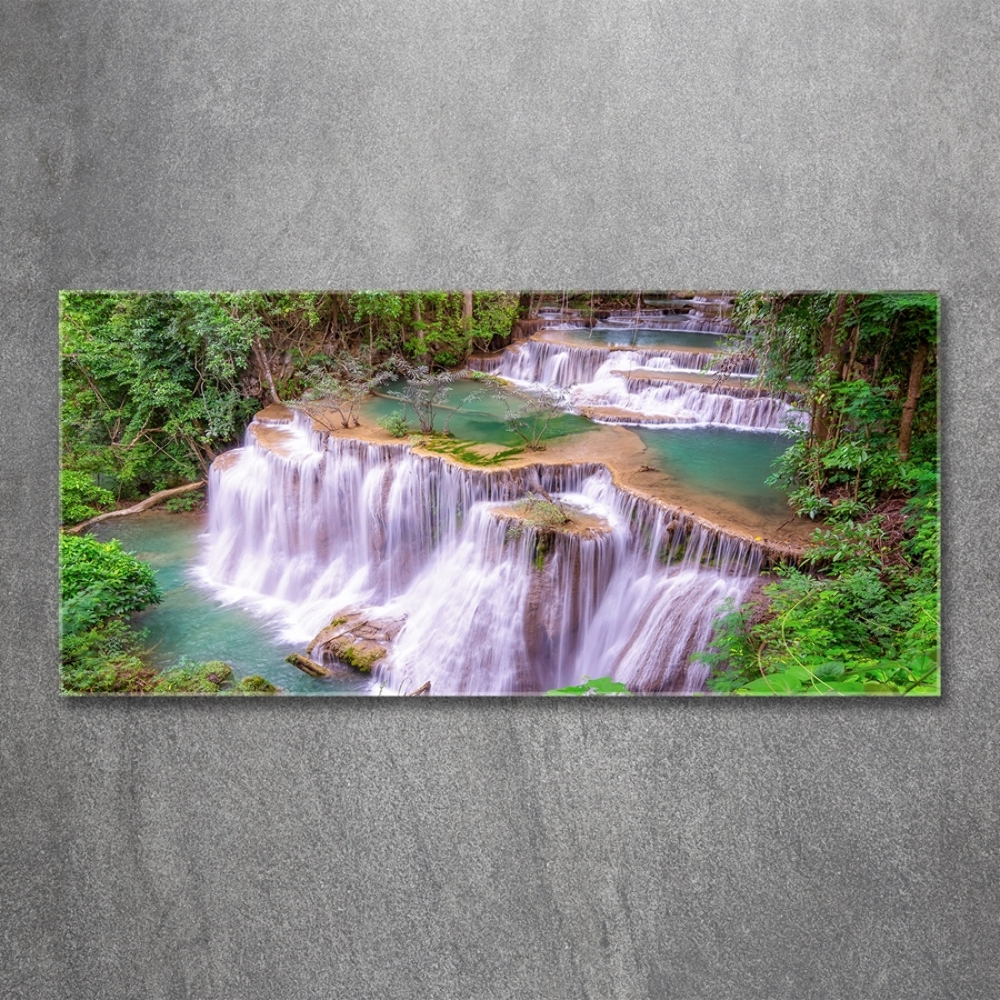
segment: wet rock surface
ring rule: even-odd
[[[331,660],[340,661],[362,673],[370,673],[374,664],[386,656],[392,641],[399,633],[405,622],[405,618],[393,618],[373,616],[367,609],[347,609],[334,616],[330,624],[321,630],[306,649],[307,654],[315,657],[325,664]]]

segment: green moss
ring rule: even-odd
[[[475,449],[485,446],[482,443],[462,440],[440,434],[422,436],[418,443],[428,451],[454,458],[464,463],[478,467],[487,467],[499,465],[505,461],[524,452],[524,446],[517,446],[497,452],[481,453]]]
[[[232,691],[233,695],[267,695],[276,694],[279,690],[276,686],[264,678],[258,675],[253,675],[242,678]]]
[[[556,502],[539,497],[529,496],[515,503],[512,508],[521,518],[533,526],[541,530],[552,529],[566,524],[571,520],[571,516],[567,508]]]
[[[362,673],[370,673],[373,665],[385,656],[385,651],[377,648],[366,651],[354,646],[346,646],[335,654],[345,663]]]
[[[337,627],[347,623],[348,618],[344,616],[339,616],[331,620],[330,627]]]
[[[550,547],[550,536],[544,534],[540,534],[536,541],[533,558],[533,565],[536,571],[541,571],[544,567],[545,559]]]

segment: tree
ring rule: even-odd
[[[339,360],[332,371],[316,364],[309,369],[306,376],[311,384],[300,401],[291,405],[302,410],[332,431],[332,426],[327,425],[327,411],[332,410],[338,414],[343,428],[361,425],[356,411],[362,400],[369,396],[375,388],[394,377],[394,372],[390,367],[377,368],[361,359],[348,356]]]
[[[932,293],[877,293],[850,295],[843,293],[758,293],[739,297],[734,313],[743,335],[732,347],[758,359],[759,381],[773,391],[795,391],[811,417],[810,426],[793,431],[794,442],[780,459],[772,482],[787,488],[795,511],[827,520],[816,530],[799,566],[780,567],[777,578],[750,607],[723,609],[710,649],[696,656],[712,666],[711,690],[744,694],[925,694],[938,692],[940,556],[939,476],[937,466],[936,352],[939,303]]]
[[[530,393],[513,390],[504,385],[497,383],[495,396],[505,407],[504,424],[506,428],[520,437],[531,450],[544,450],[543,440],[552,420],[563,413],[563,398],[559,392],[548,388],[537,389]]]
[[[253,338],[260,335],[257,318],[237,317],[206,293],[62,293],[61,302],[63,465],[78,471],[107,476],[116,482],[118,494],[134,495],[203,476],[221,446],[236,440],[258,403],[245,397],[240,377],[248,368]]]
[[[412,408],[422,432],[426,434],[434,433],[435,410],[447,397],[452,384],[463,374],[449,371],[431,373],[426,365],[414,366],[403,363],[398,366],[398,370],[406,380],[406,385],[403,390],[390,392],[389,395],[401,401],[404,405],[404,413],[407,406]]]
[[[936,385],[935,351],[939,313],[938,297],[931,293],[880,293],[852,294],[840,293],[754,293],[738,297],[733,317],[742,331],[730,347],[742,357],[753,356],[759,364],[758,382],[773,392],[797,392],[810,419],[808,427],[795,432],[796,442],[783,457],[775,482],[788,488],[794,505],[800,513],[856,516],[859,503],[871,504],[878,494],[898,483],[900,464],[911,458],[914,427],[920,430],[920,458],[930,458],[936,451],[936,393],[926,391]]]

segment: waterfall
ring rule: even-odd
[[[639,425],[665,423],[696,426],[713,425],[743,430],[779,432],[801,421],[805,416],[781,399],[763,395],[757,390],[746,387],[726,388],[675,381],[659,381],[638,378],[612,377],[577,386],[567,395],[574,407],[584,412],[597,422]],[[602,407],[615,411],[602,413]]]
[[[613,312],[605,318],[597,320],[594,329],[670,330],[719,334],[727,334],[735,332],[731,320],[711,318],[702,311],[694,309],[685,313],[673,313],[645,310],[638,314],[634,311]]]
[[[304,644],[343,609],[360,609],[405,623],[372,673],[373,688],[408,691],[429,680],[434,694],[495,694],[536,693],[591,677],[612,676],[638,691],[688,693],[702,689],[708,668],[689,664],[690,654],[707,643],[720,604],[728,597],[739,603],[759,572],[763,553],[755,544],[725,534],[616,487],[604,465],[584,464],[483,471],[413,454],[408,445],[382,445],[320,434],[298,413],[290,421],[251,423],[243,446],[216,459],[209,476],[209,522],[200,574],[222,599],[247,601],[278,619],[288,641]],[[531,491],[544,491],[597,526],[584,531],[545,531],[510,516],[508,507]]]
[[[807,418],[784,398],[768,396],[746,386],[720,387],[654,378],[661,374],[693,375],[712,365],[719,355],[712,353],[660,350],[613,350],[528,340],[496,357],[478,361],[481,370],[522,383],[540,384],[565,390],[567,405],[599,422],[643,425],[668,423],[689,426],[713,425],[753,431],[781,431],[792,425],[803,423]],[[752,374],[754,365],[749,361],[740,365],[741,374]]]
[[[674,350],[615,350],[585,346],[578,347],[535,340],[528,340],[506,350],[498,359],[479,359],[483,370],[512,380],[563,388],[600,380],[614,371],[648,370],[697,373],[710,366],[719,358],[717,353]],[[753,374],[755,370],[751,362],[744,362],[734,374]]]

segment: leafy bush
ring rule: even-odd
[[[65,693],[142,693],[152,689],[156,673],[142,661],[140,645],[145,633],[135,631],[120,619],[115,618],[86,628],[78,618],[69,623],[64,605],[61,647],[60,682],[61,688]]]
[[[708,688],[718,693],[755,694],[937,694],[938,687],[940,528],[936,471],[921,465],[904,473],[917,492],[902,509],[906,516],[902,529],[887,530],[888,515],[876,515],[861,523],[847,522],[816,531],[803,563],[825,568],[824,576],[789,566],[778,571],[778,582],[765,588],[762,606],[737,609],[730,603],[722,608],[710,649],[694,657],[712,667]]]
[[[174,513],[186,512],[194,510],[200,507],[205,502],[205,494],[203,490],[195,490],[172,498],[163,503],[163,508],[167,511]]]
[[[88,603],[93,603],[88,615],[92,621],[130,614],[161,600],[161,593],[151,567],[123,549],[118,539],[103,543],[88,535],[77,536],[62,534],[60,538],[61,600],[65,602],[79,601],[74,605],[78,610]]]
[[[63,524],[75,524],[93,517],[102,510],[111,507],[115,501],[114,494],[96,484],[90,474],[68,470],[62,470],[60,474],[60,491],[61,519]]]
[[[158,695],[175,694],[216,694],[230,683],[232,678],[232,667],[221,661],[212,661],[193,665],[183,657],[177,665],[157,676],[151,692]]]
[[[103,544],[90,535],[76,536],[62,534],[60,539],[61,593],[61,687],[66,692],[134,692],[150,690],[155,672],[142,661],[140,644],[145,635],[130,628],[122,618],[162,599],[152,568],[124,550],[116,539]]]
[[[394,438],[404,438],[409,430],[409,426],[405,415],[405,411],[401,410],[395,413],[391,414],[377,420],[378,424]]]

